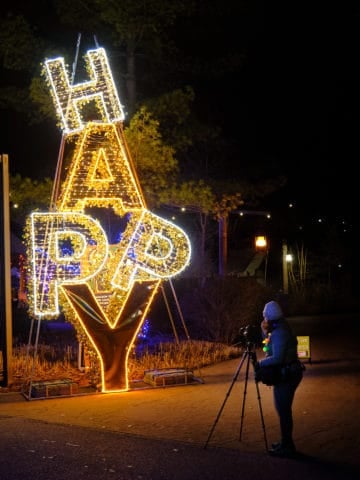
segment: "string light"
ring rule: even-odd
[[[52,94],[60,124],[66,139],[71,135],[74,145],[68,164],[66,177],[61,185],[53,212],[33,212],[29,219],[27,228],[30,247],[28,251],[30,273],[29,286],[29,306],[34,316],[45,319],[56,318],[62,309],[67,319],[80,327],[96,354],[101,367],[102,392],[126,391],[129,386],[127,374],[127,359],[137,334],[140,330],[155,296],[162,281],[180,273],[190,263],[191,247],[187,234],[174,224],[147,210],[120,123],[124,117],[105,51],[101,49],[87,51],[86,58],[90,81],[71,86],[63,58],[47,60],[44,69]],[[110,211],[121,221],[115,236],[117,240],[112,240],[99,219],[90,214],[92,209]],[[83,106],[94,101],[100,121],[86,121],[83,115]]]
[[[67,135],[80,130],[84,127],[85,123],[82,117],[82,108],[91,102],[95,102],[102,121],[107,122],[116,122],[123,121],[125,117],[117,92],[105,50],[101,48],[93,50],[89,50],[85,55],[85,59],[87,71],[90,77],[89,81],[80,83],[76,85],[71,85],[69,79],[69,74],[63,58],[47,59],[44,64],[44,73],[49,83],[51,92],[61,127]]]

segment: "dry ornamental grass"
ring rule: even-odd
[[[99,366],[96,359],[89,362],[86,368],[79,367],[78,348],[68,345],[61,350],[49,345],[39,344],[35,352],[34,346],[22,345],[14,347],[12,361],[12,374],[14,381],[10,389],[15,390],[21,390],[22,385],[29,381],[41,381],[67,378],[82,385],[98,385],[100,378]],[[238,357],[241,353],[239,348],[235,346],[229,346],[221,343],[187,340],[178,342],[161,342],[151,348],[146,346],[140,350],[133,349],[128,361],[128,375],[130,381],[142,380],[145,371],[169,368],[184,368],[191,370],[218,363],[229,359]],[[1,355],[0,360],[0,371],[3,367]]]

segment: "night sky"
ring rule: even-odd
[[[243,123],[248,130],[249,150],[253,148],[253,159],[280,165],[289,176],[289,184],[286,190],[287,198],[293,202],[300,202],[310,207],[311,211],[335,209],[338,213],[351,210],[354,199],[355,177],[354,170],[359,153],[359,127],[360,97],[359,93],[360,39],[359,16],[339,7],[335,9],[328,5],[316,11],[316,7],[307,10],[294,7],[269,11],[269,16],[264,18],[264,23],[258,41],[254,43],[248,69],[247,85],[251,92],[247,102],[247,116]]]

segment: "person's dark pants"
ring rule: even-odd
[[[292,436],[293,429],[292,405],[295,392],[302,379],[302,372],[298,372],[286,382],[280,383],[273,387],[274,402],[276,410],[279,416],[280,421],[281,441],[281,446],[284,448],[294,449],[295,447]]]

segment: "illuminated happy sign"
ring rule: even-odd
[[[124,115],[113,79],[105,51],[101,48],[94,50],[89,50],[85,57],[88,72],[91,80],[75,85],[71,85],[63,57],[45,61],[47,75],[51,85],[51,91],[57,111],[58,118],[60,119],[62,128],[65,133],[72,133],[83,128],[84,124],[82,117],[81,108],[90,101],[96,101],[99,112],[104,122],[118,122],[124,120]]]
[[[123,119],[123,113],[104,49],[90,50],[86,57],[91,81],[71,86],[62,57],[45,61],[45,68],[60,121],[64,132],[76,138],[66,177],[61,185],[55,211],[32,214],[30,218],[32,286],[31,304],[34,315],[40,318],[53,318],[59,315],[61,305],[69,319],[80,324],[97,354],[101,365],[102,392],[122,391],[128,389],[127,360],[131,347],[162,281],[179,273],[188,265],[190,258],[190,243],[185,231],[147,210],[126,145],[120,123]],[[82,105],[94,101],[102,121],[85,122],[82,117]],[[105,222],[89,213],[94,209],[110,212],[115,219],[112,226],[113,239],[103,226]]]

